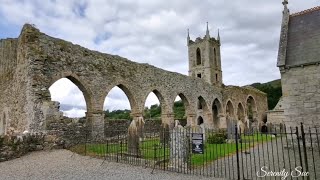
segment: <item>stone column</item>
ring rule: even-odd
[[[171,129],[174,127],[174,113],[163,113],[161,116],[162,124],[166,124],[170,127],[168,128]]]
[[[204,119],[205,128],[208,129],[213,129],[214,127],[213,118],[213,114],[211,113],[206,113]]]
[[[218,115],[219,121],[219,129],[221,129],[226,130],[227,128],[227,122],[226,118],[223,113],[219,113]]]
[[[187,117],[187,126],[192,126],[196,125],[196,114],[188,114]]]
[[[91,137],[94,138],[104,138],[105,133],[105,129],[104,112],[102,111],[90,111],[92,112],[87,112],[86,115],[87,119],[87,123],[86,124],[89,132],[87,133],[91,133]]]

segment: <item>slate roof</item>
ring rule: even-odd
[[[289,22],[288,38],[287,47],[286,62],[286,66],[295,66],[311,64],[315,63],[320,62],[320,6],[314,8],[303,11],[290,15]]]

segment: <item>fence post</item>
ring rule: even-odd
[[[296,128],[296,133],[298,145],[299,156],[300,162],[302,169],[305,169],[303,167],[302,156],[300,144],[299,130],[297,126]]]
[[[238,140],[238,129],[236,124],[235,126],[235,135],[236,147],[236,151],[237,165],[237,179],[240,180],[240,168],[239,155]]]
[[[308,161],[307,157],[306,142],[304,128],[303,123],[301,123],[301,132],[302,136],[303,148],[304,153],[305,167],[306,172],[309,172],[308,167]],[[307,176],[307,179],[309,180],[310,178],[310,176]]]

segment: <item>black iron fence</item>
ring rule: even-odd
[[[320,145],[318,128],[304,128],[302,124],[300,127],[290,128],[282,126],[282,128],[269,128],[267,132],[263,133],[252,131],[243,131],[235,127],[233,132],[208,130],[204,130],[200,128],[176,128],[172,130],[152,131],[146,132],[141,135],[135,136],[125,131],[113,131],[104,138],[88,138],[80,143],[71,147],[71,150],[77,153],[89,156],[100,158],[106,161],[112,161],[152,168],[152,173],[154,169],[178,172],[188,174],[199,175],[231,179],[309,179],[311,180],[320,179]]]

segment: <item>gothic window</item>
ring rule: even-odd
[[[216,69],[218,67],[217,58],[216,49],[214,47],[214,65]]]
[[[201,65],[201,53],[199,48],[197,48],[196,55],[196,61],[197,63],[195,64],[200,65]]]

